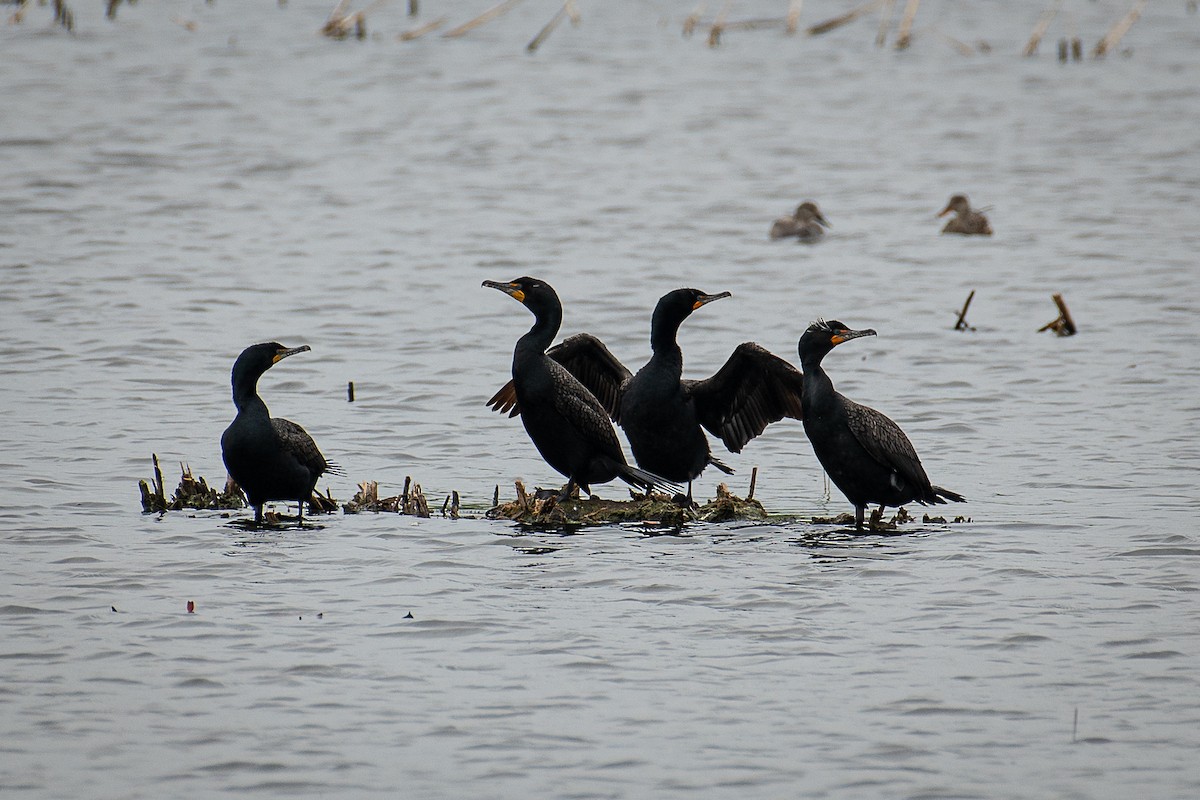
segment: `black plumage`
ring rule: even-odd
[[[296,501],[300,504],[299,519],[303,518],[303,504],[309,500],[320,476],[325,473],[340,474],[340,470],[324,458],[311,436],[299,425],[286,419],[270,417],[268,408],[257,392],[257,383],[262,374],[281,359],[310,349],[307,345],[295,348],[287,348],[275,342],[251,345],[240,354],[233,367],[231,376],[236,416],[221,438],[223,460],[231,477],[242,488],[255,511],[255,523],[261,523],[264,503],[271,500]]]
[[[702,427],[721,439],[728,450],[736,453],[770,424],[786,416],[800,418],[802,376],[796,368],[753,342],[739,345],[719,371],[705,380],[682,380],[683,358],[677,339],[679,327],[692,312],[713,301],[730,296],[728,292],[710,295],[687,287],[667,293],[658,301],[651,320],[651,358],[634,376],[599,339],[585,333],[572,336],[546,353],[588,388],[625,432],[639,467],[677,482],[689,484],[710,464],[729,474],[733,470],[713,456]],[[498,411],[524,414],[510,382],[488,402]]]
[[[599,400],[562,365],[548,357],[545,352],[560,328],[563,308],[554,289],[543,281],[527,276],[506,282],[484,281],[483,286],[498,289],[519,301],[534,314],[535,322],[531,329],[518,339],[514,350],[511,382],[514,403],[519,404],[522,421],[529,436],[546,462],[569,479],[559,498],[568,498],[576,486],[590,494],[592,483],[604,483],[618,478],[645,491],[655,487],[673,492],[678,488],[659,476],[631,466],[627,463],[606,410]]]
[[[852,401],[837,392],[822,366],[822,359],[837,345],[859,337],[876,335],[874,330],[853,331],[839,321],[818,321],[810,326],[799,340],[798,348],[801,366],[805,376],[802,397],[804,427],[818,459],[833,482],[855,506],[856,527],[862,529],[866,505],[874,504],[897,507],[909,502],[928,504],[944,503],[948,500],[964,502],[965,498],[956,493],[931,484],[911,442],[897,424],[880,412]]]

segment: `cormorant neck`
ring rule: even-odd
[[[536,348],[538,352],[543,353],[548,349],[561,326],[562,318],[562,310],[561,305],[556,303],[535,310],[531,309],[535,315],[535,322],[529,331],[518,340],[518,349]]]
[[[233,401],[240,414],[250,414],[261,413],[270,416],[265,403],[257,393],[257,386],[258,376],[236,376],[233,380]]]
[[[664,309],[661,305],[656,307],[652,317],[650,342],[652,350],[655,356],[669,357],[674,356],[681,361],[682,355],[677,340],[678,331],[686,316],[680,316],[672,310]]]

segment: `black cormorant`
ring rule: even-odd
[[[520,302],[535,315],[534,326],[516,342],[512,365],[514,399],[520,405],[522,421],[529,436],[546,462],[569,480],[558,497],[568,499],[576,486],[590,494],[592,483],[604,483],[617,478],[644,490],[656,488],[674,492],[679,488],[658,476],[628,465],[606,410],[592,393],[559,363],[547,357],[545,352],[560,328],[563,308],[554,289],[543,281],[526,276],[506,282],[484,281],[482,285],[500,290]]]
[[[770,231],[770,237],[774,239],[795,237],[803,242],[810,243],[818,241],[824,234],[824,227],[831,227],[816,205],[813,201],[805,201],[798,206],[792,216],[778,218],[773,224]]]
[[[856,527],[862,529],[867,504],[898,507],[913,500],[922,504],[944,503],[948,500],[964,502],[965,498],[956,493],[931,484],[912,444],[897,424],[880,412],[852,401],[837,392],[821,364],[823,357],[837,345],[855,338],[877,335],[874,330],[852,331],[839,321],[818,321],[810,326],[799,340],[798,351],[804,378],[802,398],[804,427],[816,455],[829,477],[855,507]]]
[[[262,523],[263,503],[272,500],[297,501],[300,507],[298,517],[302,520],[304,503],[309,501],[319,477],[324,473],[341,474],[337,466],[327,462],[310,435],[300,426],[286,419],[270,417],[267,406],[257,393],[257,383],[262,374],[281,359],[311,349],[306,345],[289,349],[274,341],[250,346],[239,355],[232,369],[233,400],[238,413],[221,438],[223,460],[231,477],[242,488],[255,511],[255,523]]]
[[[595,336],[577,333],[546,353],[578,378],[600,401],[626,434],[638,466],[675,482],[687,482],[690,502],[692,481],[710,464],[727,473],[734,471],[712,455],[702,426],[721,439],[729,451],[737,452],[768,425],[786,416],[801,418],[801,375],[795,367],[754,343],[740,344],[715,376],[702,380],[681,380],[683,360],[676,333],[684,320],[703,305],[730,296],[728,292],[710,295],[688,287],[669,292],[658,301],[651,320],[651,358],[634,376]],[[496,410],[514,415],[525,413],[509,382],[489,402]]]

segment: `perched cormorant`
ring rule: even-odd
[[[790,237],[797,237],[800,241],[810,243],[819,240],[825,234],[822,226],[830,227],[829,223],[823,216],[814,202],[806,201],[799,205],[792,216],[778,218],[773,224],[770,231],[770,238],[775,239]]]
[[[852,401],[837,392],[821,364],[823,357],[837,345],[855,338],[877,335],[874,330],[853,331],[839,321],[817,321],[810,326],[799,340],[798,349],[804,380],[802,398],[804,427],[818,459],[833,482],[855,506],[856,528],[862,529],[866,505],[898,506],[914,501],[924,504],[944,503],[948,500],[964,502],[965,498],[956,493],[931,484],[912,444],[897,424],[880,412]]]
[[[992,235],[993,232],[987,219],[983,214],[971,208],[967,197],[961,194],[957,194],[951,197],[947,205],[937,216],[941,217],[951,212],[955,213],[954,217],[948,221],[942,229],[942,233],[950,233],[984,235]]]
[[[728,292],[710,295],[687,287],[667,293],[657,303],[651,322],[651,358],[634,376],[596,337],[577,333],[546,353],[581,381],[599,400],[626,434],[638,466],[675,482],[687,482],[690,502],[692,481],[710,464],[727,473],[734,471],[712,455],[702,426],[720,438],[729,450],[736,453],[769,424],[785,417],[801,418],[801,374],[795,367],[753,343],[740,344],[717,374],[704,380],[681,380],[683,360],[676,333],[684,320],[703,305],[730,296]],[[526,414],[509,382],[489,402],[497,411]]]
[[[239,355],[232,369],[233,400],[238,413],[221,438],[223,460],[231,477],[242,488],[255,511],[255,523],[261,523],[264,503],[270,500],[297,501],[300,507],[298,517],[302,520],[304,503],[310,499],[319,477],[324,473],[341,474],[338,467],[326,461],[311,436],[300,426],[286,419],[270,417],[267,406],[257,393],[257,383],[262,374],[281,359],[311,349],[306,345],[289,349],[276,342],[251,345]]]
[[[570,497],[576,486],[591,495],[590,484],[607,482],[617,478],[644,490],[655,488],[673,492],[679,488],[659,476],[628,465],[605,408],[587,388],[560,364],[544,353],[561,327],[562,307],[557,294],[549,284],[534,278],[522,277],[507,282],[483,281],[483,286],[498,289],[520,302],[534,314],[535,322],[531,329],[517,340],[512,365],[514,401],[520,406],[522,421],[529,436],[546,462],[569,479],[559,496],[560,500]]]

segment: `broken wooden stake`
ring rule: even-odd
[[[966,321],[966,315],[975,294],[975,290],[971,290],[958,316],[954,330],[975,330]]]
[[[446,23],[447,17],[441,17],[437,19],[413,29],[402,33],[397,36],[397,41],[409,41],[414,40],[440,27]]]
[[[353,381],[349,381],[347,388],[348,402],[354,403],[355,398],[355,394],[354,385]]]
[[[1097,45],[1093,52],[1093,58],[1100,58],[1106,55],[1108,51],[1114,48],[1138,19],[1147,3],[1147,0],[1138,0],[1125,17],[1113,26]]]
[[[527,52],[534,53],[563,20],[569,16],[573,24],[577,25],[580,17],[573,0],[565,0],[562,6],[551,19],[529,43],[526,48]]]
[[[1065,303],[1061,294],[1056,293],[1051,296],[1059,310],[1059,317],[1038,329],[1038,333],[1048,330],[1052,330],[1059,336],[1069,336],[1074,335],[1077,331],[1076,326]]]
[[[803,4],[803,0],[790,0],[785,29],[788,35],[794,35],[798,26],[798,20],[800,16]]]
[[[1054,4],[1043,12],[1032,32],[1030,38],[1025,47],[1022,54],[1027,57],[1033,56],[1037,51],[1039,45],[1050,25],[1058,13],[1062,0],[1057,0]]]
[[[907,49],[911,43],[911,30],[918,8],[920,0],[908,0],[899,26],[895,49],[900,50]]]
[[[753,500],[757,477],[758,468],[756,465],[752,470],[748,492],[745,499],[747,501]]]
[[[489,9],[470,21],[442,34],[443,38],[457,38],[503,14],[512,9],[521,0],[506,0]]]
[[[733,0],[727,0],[710,29],[708,40],[708,46],[715,49],[719,44],[721,34],[725,27],[725,22]]]
[[[838,28],[866,14],[870,13],[883,4],[884,0],[872,0],[844,14],[810,27],[805,31],[810,35],[819,35]]]

